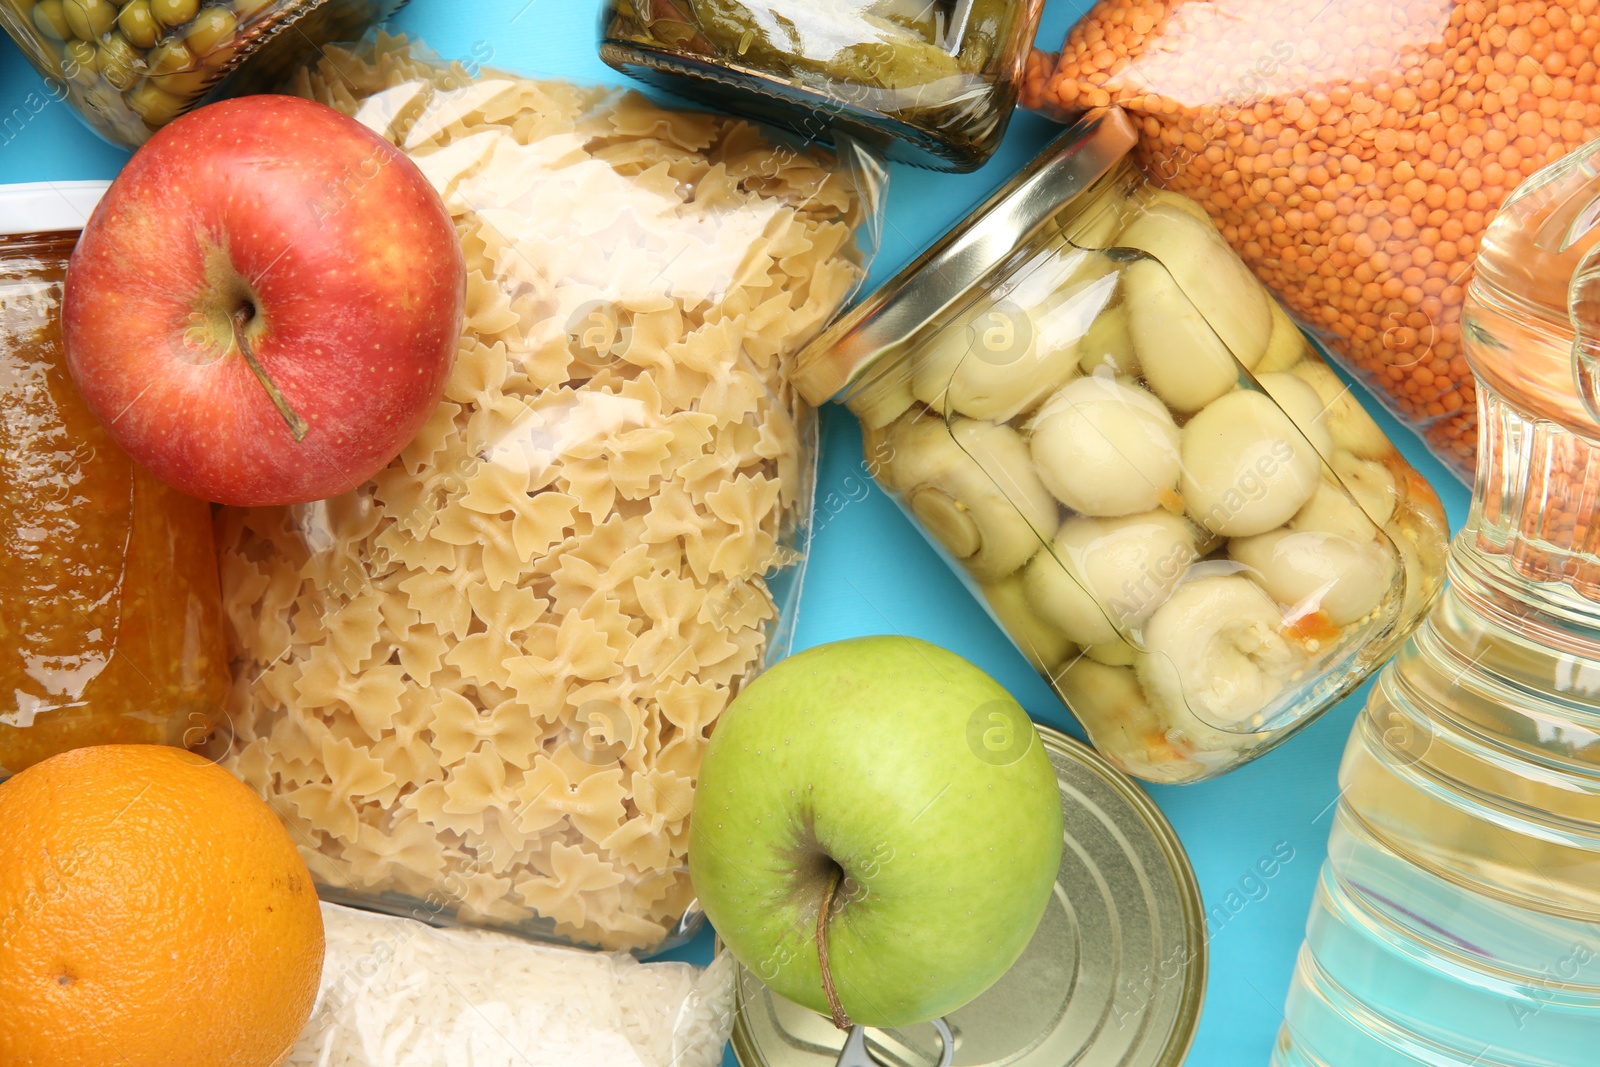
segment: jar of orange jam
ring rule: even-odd
[[[227,681],[219,590],[208,505],[167,487],[130,461],[85,408],[65,368],[59,318],[65,269],[79,231],[105,183],[56,183],[0,187],[0,555],[0,779],[67,749],[106,743],[202,744],[221,720]]]

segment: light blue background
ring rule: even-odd
[[[1325,845],[1338,761],[1353,718],[1366,695],[1366,687],[1285,746],[1219,781],[1191,787],[1150,789],[1188,847],[1212,919],[1210,979],[1203,1021],[1188,1063],[1194,1067],[1264,1066],[1282,1018],[1281,1009]],[[1083,736],[1064,709],[889,500],[875,488],[863,498],[859,431],[846,412],[826,412],[817,498],[853,499],[824,521],[815,541],[798,622],[797,648],[852,636],[895,632],[936,642],[970,659],[1007,686],[1037,719]],[[530,73],[616,83],[621,77],[595,59],[596,0],[413,0],[394,23],[448,57],[468,57],[483,43],[494,49],[491,64]],[[14,111],[44,86],[9,40],[0,35],[0,183],[113,177],[126,155],[91,136],[63,104],[53,103],[19,128]],[[1035,153],[1057,127],[1033,115],[1020,115],[996,159],[973,175],[955,176],[894,168],[884,238],[873,277],[885,279]],[[1368,400],[1368,407],[1445,499],[1453,530],[1463,521],[1469,496],[1407,431],[1401,429]],[[1055,45],[1087,3],[1082,0],[1050,0],[1040,40]],[[1263,889],[1245,877],[1282,842],[1294,849],[1294,857]],[[706,959],[708,937],[676,956]]]

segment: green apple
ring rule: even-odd
[[[1053,892],[1063,844],[1062,806],[1054,771],[1036,731],[1019,705],[997,682],[955,654],[919,640],[885,635],[818,646],[781,662],[740,693],[716,727],[703,763],[691,823],[689,867],[699,901],[730,951],[778,994],[831,1016],[838,1025],[902,1026],[947,1014],[981,994],[1008,970],[1028,944]]]

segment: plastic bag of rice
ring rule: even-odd
[[[387,916],[323,903],[327,953],[317,1003],[307,1027],[283,1067],[717,1067],[732,1024],[733,970],[727,955],[705,968],[674,962],[642,963],[627,955],[598,953],[535,943],[492,931],[434,928],[413,919]]]

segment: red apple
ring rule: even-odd
[[[160,478],[186,493],[217,502],[247,506],[306,502],[336,495],[362,483],[397,456],[436,407],[453,360],[466,294],[463,256],[450,216],[435,190],[406,155],[363,125],[321,104],[285,96],[254,96],[198,108],[159,131],[134,155],[94,211],[70,260],[62,313],[67,365],[87,405],[126,452]]]

